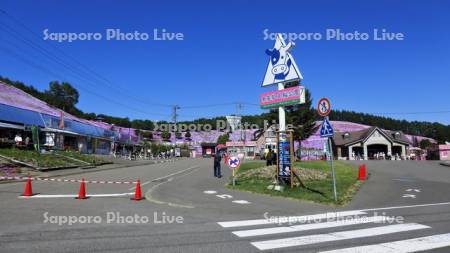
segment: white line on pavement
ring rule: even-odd
[[[263,219],[245,220],[239,221],[217,222],[220,226],[228,228],[229,227],[252,226],[257,225],[274,224],[292,222],[304,222],[304,221],[328,218],[334,218],[352,215],[361,215],[367,213],[360,211],[345,211],[341,212],[332,212],[319,214],[300,216],[290,216],[278,217],[275,219]]]
[[[157,181],[173,176],[195,168],[197,168],[197,166],[193,166],[195,167],[190,167],[188,168],[174,173],[161,177],[147,181],[141,184],[141,187],[150,183]],[[137,187],[134,186],[134,187],[129,188],[129,190],[133,190]]]
[[[150,181],[146,181],[146,182],[140,184],[141,186],[141,187],[146,185],[152,182],[151,179]],[[134,186],[128,189],[129,190],[135,190],[136,188],[136,186]]]
[[[150,180],[154,182],[157,181],[171,177],[175,175],[177,175],[186,171],[191,170],[198,167],[199,166],[192,166],[194,167],[190,167],[186,169],[176,172],[173,173],[165,176]]]
[[[262,241],[254,242],[250,243],[260,250],[264,250],[281,248],[305,245],[327,242],[358,238],[375,236],[393,233],[422,229],[431,228],[428,226],[415,223],[408,223],[406,224],[400,224],[371,228],[354,230],[330,233],[326,234],[319,234],[281,239]]]
[[[412,205],[398,206],[386,207],[380,208],[376,208],[362,209],[358,211],[368,211],[383,210],[400,209],[406,208],[423,207],[433,206],[446,205],[450,205],[450,202],[440,202],[440,203],[422,204]]]
[[[38,195],[28,196],[30,197],[24,196],[19,196],[18,198],[28,199],[29,198],[74,198],[79,196],[75,194],[66,194],[50,195],[36,194]],[[87,194],[87,197],[114,197],[125,196],[129,196],[135,194],[132,192],[130,193],[125,193],[105,194]]]
[[[430,236],[411,239],[384,243],[371,245],[347,248],[335,250],[320,252],[323,253],[350,253],[359,252],[382,253],[405,253],[421,251],[430,250],[450,246],[450,233],[446,234],[442,234]]]
[[[386,221],[390,218],[383,216],[375,216],[373,217],[364,217],[352,219],[348,219],[327,222],[307,224],[285,227],[279,227],[267,228],[248,230],[237,231],[231,232],[239,237],[246,237],[266,235],[272,234],[285,233],[304,231],[311,230],[327,228],[331,228],[335,227],[346,226],[376,222]]]
[[[153,186],[146,192],[145,196],[146,200],[159,204],[166,204],[170,206],[188,208],[194,208],[194,206],[174,203],[161,201],[153,198],[152,196],[152,192],[161,185],[165,183],[171,182],[173,179],[174,178],[170,178],[166,181],[163,181]],[[187,169],[191,169],[193,170],[189,172],[177,178],[179,178],[191,174],[199,169],[198,165]]]
[[[235,200],[231,202],[234,202],[232,203],[243,204],[250,204],[252,203],[246,200]]]

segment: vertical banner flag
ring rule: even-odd
[[[64,127],[64,118],[63,111],[60,111],[60,120],[58,126],[60,129],[64,129],[65,125]]]
[[[289,140],[287,137],[286,133],[280,133],[279,146],[278,148],[279,152],[279,177],[285,179],[290,180],[291,170],[291,163],[290,144]]]
[[[37,126],[33,126],[31,127],[32,137],[33,145],[35,150],[38,151],[40,150],[39,137],[39,128]]]

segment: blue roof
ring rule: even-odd
[[[19,124],[28,125],[33,125],[43,127],[58,129],[59,125],[60,118],[58,117],[29,110],[19,108],[3,104],[0,104],[0,121]],[[86,136],[106,138],[112,139],[113,137],[118,138],[113,131],[105,129],[95,126],[88,124],[83,123],[75,120],[64,118],[64,129],[70,131],[74,132],[80,135]]]
[[[1,104],[0,105],[0,120],[3,121],[22,124],[25,125],[34,125],[42,127],[45,127],[45,125],[40,113],[33,111],[23,109],[7,105]]]

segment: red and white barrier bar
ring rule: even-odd
[[[34,181],[45,181],[60,182],[64,182],[81,183],[83,180],[75,179],[69,179],[49,178],[29,177],[21,177],[17,176],[13,177],[9,176],[10,177],[4,176],[0,176],[0,180],[26,180],[29,178]],[[85,183],[98,184],[136,184],[136,182],[134,181],[102,181],[94,180],[88,181],[90,180],[84,180],[84,181]]]

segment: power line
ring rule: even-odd
[[[199,105],[185,106],[181,106],[183,110],[184,109],[196,109],[201,108],[216,107],[225,106],[234,105],[237,103],[223,103],[221,104],[209,104]]]
[[[117,89],[110,81],[80,62],[57,47],[51,44],[45,44],[49,45],[60,53],[64,56],[70,59],[78,65],[78,66],[73,65],[61,58],[57,55],[29,39],[23,36],[13,28],[5,24],[4,23],[3,29],[8,33],[17,39],[31,47],[52,61],[63,67],[79,77],[77,79],[81,78],[88,82],[92,82],[90,78],[91,76],[95,76],[96,80],[102,80],[104,84],[118,91],[123,95],[133,99],[138,102],[142,102],[147,105],[165,107],[172,107],[172,105],[152,103],[145,101],[144,102],[139,98],[123,93],[123,90]],[[40,36],[19,20],[5,11],[0,9],[0,13],[6,16],[13,21],[18,24],[23,28],[36,37],[40,39]],[[183,109],[194,109],[214,107],[223,106],[234,105],[237,103],[236,102],[232,103],[212,104],[206,105],[182,106]],[[255,104],[249,103],[242,103],[245,104],[255,106],[260,106]],[[80,71],[82,67],[85,71]],[[87,71],[89,76],[89,77],[86,77]],[[95,83],[96,86],[99,83]]]
[[[431,111],[413,112],[370,112],[366,114],[383,115],[399,115],[416,114],[437,114],[446,113],[450,113],[450,110],[446,110],[442,111]]]
[[[204,108],[215,107],[228,106],[232,105],[235,106],[238,104],[244,105],[257,106],[259,107],[260,105],[252,103],[242,102],[230,102],[230,103],[212,104],[195,105],[187,106],[181,106],[183,110],[184,109],[193,109]]]
[[[100,80],[109,87],[116,90],[120,92],[120,94],[124,95],[146,105],[162,107],[170,107],[171,105],[155,103],[150,103],[145,99],[141,99],[141,98],[124,93],[125,88],[119,89],[115,86],[121,86],[119,85],[115,85],[106,78],[102,76],[90,68],[80,62],[73,57],[67,54],[62,50],[55,46],[50,43],[45,45],[49,45],[81,67],[81,68],[75,66],[70,63],[67,63],[56,55],[38,44],[26,38],[9,26],[5,24],[2,24],[3,28],[7,27],[14,32],[20,35],[14,35],[10,32],[13,36],[33,47],[41,53],[48,57],[52,58],[57,61],[72,72],[85,76],[86,74],[90,74],[91,78],[93,76],[98,80]],[[39,35],[29,28],[22,22],[6,12],[6,11],[0,9],[0,14],[4,14],[6,16],[11,20],[18,24],[30,33],[36,37],[40,39]],[[82,67],[85,71],[81,72]]]
[[[28,65],[37,69],[51,76],[55,76],[61,79],[62,80],[64,80],[64,78],[58,74],[46,68],[34,63],[34,62],[28,60],[20,55],[14,53],[10,50],[7,49],[3,47],[0,47],[0,50],[6,53],[23,62]],[[93,95],[101,98],[113,104],[117,104],[121,106],[130,110],[138,112],[144,114],[151,115],[156,116],[154,115],[161,116],[167,116],[166,114],[150,113],[134,108],[105,96],[99,94],[91,91],[83,87],[77,87],[80,88],[80,89]]]

